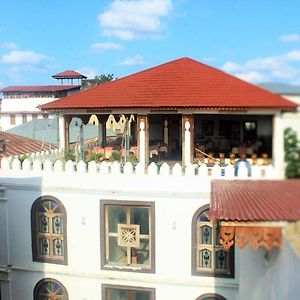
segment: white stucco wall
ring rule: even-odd
[[[30,178],[29,173],[24,176],[13,175],[9,171],[6,177],[3,173],[0,181],[7,189],[9,225],[10,262],[12,266],[11,277],[12,299],[31,299],[34,285],[43,277],[49,277],[54,278],[62,282],[69,292],[70,299],[101,299],[101,283],[151,287],[156,289],[156,299],[168,299],[172,294],[172,299],[195,299],[202,294],[216,291],[228,299],[236,299],[238,271],[235,279],[227,279],[191,276],[191,220],[196,210],[203,205],[209,203],[209,181],[200,181],[193,179],[178,177],[171,180],[160,177],[102,175],[76,174],[62,177],[55,173],[45,177],[34,176]],[[155,201],[155,249],[156,269],[155,274],[143,274],[131,272],[101,270],[100,259],[100,249],[101,245],[100,236],[100,199],[147,201]],[[50,195],[58,198],[66,207],[68,222],[68,266],[61,265],[32,262],[30,212],[32,203],[41,195]]]
[[[12,267],[10,278],[12,297],[8,300],[21,299],[32,299],[33,289],[36,283],[43,278],[53,278],[61,282],[68,291],[70,300],[94,300],[101,299],[101,284],[110,284],[156,288],[156,300],[175,299],[194,300],[202,294],[215,292],[230,300],[238,299],[242,300],[295,299],[300,290],[298,273],[300,262],[286,242],[277,256],[272,257],[268,265],[265,261],[263,250],[254,251],[250,248],[235,251],[235,279],[230,279],[196,276],[191,276],[191,221],[196,210],[210,201],[210,180],[197,177],[169,176],[97,174],[66,173],[62,172],[6,171],[0,172],[0,184],[5,187],[8,207],[10,263]],[[101,270],[100,249],[102,243],[100,239],[100,203],[102,199],[128,201],[153,201],[155,205],[155,249],[156,269],[154,274],[143,274],[134,272]],[[46,263],[32,262],[30,210],[33,202],[42,195],[50,195],[58,198],[66,208],[68,222],[67,226],[68,266]]]

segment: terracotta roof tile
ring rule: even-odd
[[[71,78],[75,79],[79,78],[77,79],[87,78],[86,76],[79,73],[75,71],[71,70],[66,70],[68,71],[61,72],[52,76],[54,78],[58,78],[56,79],[63,78]]]
[[[49,86],[11,86],[1,89],[0,88],[0,92],[53,92],[66,91],[78,89],[81,87],[78,85],[51,85]]]
[[[236,109],[240,110],[247,109],[296,109],[296,104],[279,96],[234,77],[219,70],[189,58],[182,58],[134,74],[117,80],[111,81],[101,85],[41,106],[42,109],[98,109],[121,108],[152,108],[156,109],[179,108],[220,109]]]
[[[300,187],[300,180],[294,180],[291,179],[287,180],[213,180],[211,188],[211,200],[209,216],[211,220],[252,221],[291,221],[300,220],[300,199],[299,195]]]

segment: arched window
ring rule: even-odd
[[[67,291],[63,285],[55,279],[47,278],[39,281],[36,285],[34,289],[34,300],[69,300]]]
[[[67,241],[66,236],[67,220],[65,208],[57,198],[50,196],[41,196],[33,204],[31,210],[32,243],[33,261],[46,262],[52,263],[67,264]]]
[[[227,299],[222,296],[217,294],[211,293],[209,293],[207,294],[202,295],[195,300],[225,300]]]
[[[228,250],[225,250],[219,242],[218,223],[209,221],[208,217],[209,205],[206,205],[197,210],[193,217],[192,224],[192,275],[197,275],[223,277],[234,277],[234,247],[232,247]]]

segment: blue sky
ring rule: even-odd
[[[300,0],[294,0],[161,0],[91,0],[87,1],[69,0],[6,0],[1,2],[0,35],[0,87],[12,85],[32,85],[57,84],[51,75],[70,69],[78,71],[92,78],[96,75],[112,73],[116,76],[121,77],[178,58],[187,56],[225,71],[241,78],[255,83],[273,81],[300,84]]]

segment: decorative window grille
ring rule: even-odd
[[[234,256],[233,247],[228,250],[225,250],[219,241],[218,223],[209,221],[208,216],[208,208],[206,207],[195,213],[193,220],[193,256],[192,273],[195,275],[226,277],[234,277]]]
[[[102,216],[104,219],[104,226],[101,231],[103,243],[102,252],[102,267],[105,268],[129,269],[139,271],[151,272],[154,267],[154,239],[153,241],[154,233],[153,219],[154,213],[154,203],[145,204],[141,202],[109,201],[101,201]]]
[[[34,289],[34,300],[69,300],[67,291],[63,285],[59,282],[53,279],[48,278],[44,279],[43,279],[37,283]]]
[[[66,247],[66,215],[64,207],[58,199],[50,196],[44,196],[37,199],[32,206],[31,214],[32,220],[33,260],[36,261],[67,264]]]

